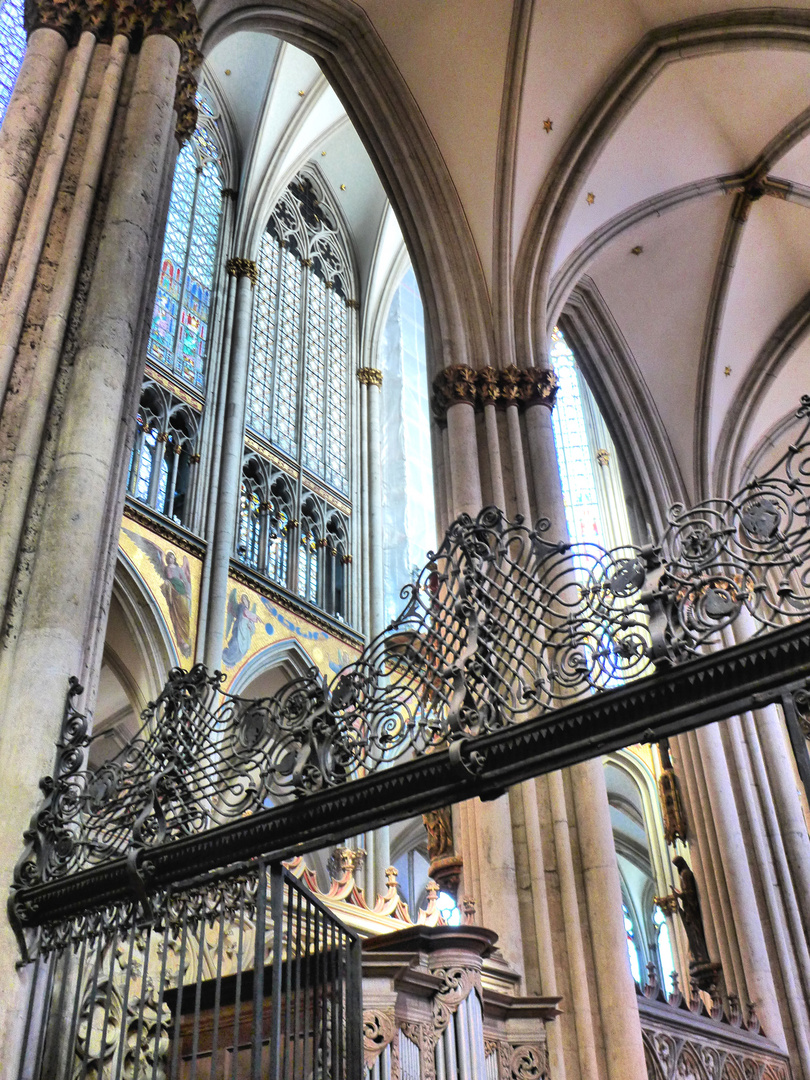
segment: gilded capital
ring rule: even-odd
[[[446,417],[448,409],[457,404],[466,403],[476,406],[478,398],[476,380],[476,372],[473,368],[463,365],[452,365],[438,372],[433,382],[433,410],[438,420],[443,421]]]
[[[238,257],[227,259],[226,266],[226,270],[229,275],[236,278],[245,277],[249,278],[252,286],[255,286],[258,280],[258,269],[255,261]]]
[[[558,379],[556,373],[551,369],[535,368],[521,370],[521,393],[520,400],[523,407],[539,404],[545,405],[551,411],[555,404],[558,387]]]
[[[363,385],[376,386],[381,388],[382,384],[382,374],[381,370],[374,368],[368,368],[364,367],[357,370],[357,377],[359,382]]]

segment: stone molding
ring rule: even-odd
[[[145,36],[164,35],[175,41],[181,50],[174,107],[178,116],[176,132],[181,141],[190,136],[196,127],[198,117],[196,103],[197,82],[195,74],[202,61],[200,46],[202,34],[193,0],[26,0],[25,21],[27,34],[41,28],[53,29],[65,37],[69,45],[74,46],[82,32],[90,30],[100,41],[108,42],[116,35],[123,34],[129,39],[135,52]]]
[[[444,424],[448,409],[459,403],[471,404],[477,411],[492,403],[501,408],[513,405],[524,408],[541,403],[551,411],[555,402],[558,383],[557,376],[551,369],[539,368],[522,369],[515,366],[499,369],[488,367],[476,369],[463,365],[452,365],[439,372],[433,383],[433,413],[439,422]]]
[[[227,259],[226,266],[226,270],[229,275],[236,278],[246,277],[251,281],[251,285],[256,286],[258,279],[258,272],[257,263],[253,260],[237,257]]]
[[[382,371],[376,368],[362,367],[357,370],[357,379],[363,385],[376,386],[381,388],[383,379]]]

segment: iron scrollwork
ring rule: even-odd
[[[115,758],[95,769],[83,769],[88,721],[69,709],[54,778],[43,781],[45,800],[26,837],[27,846],[14,875],[20,890],[211,829],[276,802],[345,783],[396,760],[449,746],[465,771],[476,771],[475,737],[530,719],[553,715],[555,709],[694,657],[722,641],[723,632],[746,610],[757,634],[810,615],[808,588],[810,531],[810,398],[804,397],[799,412],[804,428],[775,466],[728,500],[712,499],[691,508],[673,506],[665,534],[657,544],[604,549],[592,543],[551,542],[545,520],[532,528],[518,518],[510,523],[496,507],[456,520],[415,581],[402,589],[403,613],[350,664],[328,682],[315,668],[284,686],[272,699],[248,700],[221,692],[222,675],[199,667],[172,670],[161,696],[144,711],[140,733]]]

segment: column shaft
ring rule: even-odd
[[[120,152],[79,335],[70,388],[59,436],[28,594],[16,649],[6,648],[3,678],[16,714],[27,722],[5,724],[0,731],[0,761],[10,764],[2,778],[9,798],[0,829],[0,849],[9,864],[19,851],[21,833],[38,798],[37,779],[52,769],[55,742],[59,734],[68,675],[84,676],[88,633],[96,612],[104,609],[107,598],[97,595],[97,574],[110,479],[119,450],[121,416],[137,328],[143,316],[143,293],[165,165],[175,121],[173,106],[180,55],[178,45],[166,36],[147,36],[141,49],[125,123]],[[0,1000],[14,1001],[18,977],[14,971],[16,948],[6,924],[0,932]],[[10,1057],[17,1033],[8,1031],[2,1045]]]
[[[601,759],[594,759],[571,768],[571,777],[599,1004],[608,1076],[610,1080],[626,1080],[627,1076],[644,1077],[646,1069],[634,984],[624,952],[626,948],[626,934],[623,917],[621,888],[609,810],[604,770]]]
[[[10,474],[8,489],[14,498],[4,500],[2,508],[4,525],[0,539],[0,598],[7,595],[52,394],[67,329],[69,315],[97,193],[129,48],[128,38],[119,34],[113,41],[68,221],[56,276],[53,284],[37,353],[37,364],[31,388],[26,399]]]
[[[29,188],[41,142],[47,123],[68,48],[64,37],[54,30],[42,28],[34,31],[29,38],[25,56],[0,131],[0,279],[5,273],[13,243]]]
[[[244,432],[251,321],[253,297],[251,279],[243,272],[237,280],[225,409],[215,524],[207,558],[211,564],[210,591],[207,609],[205,664],[213,670],[221,665],[221,661],[229,566],[234,547],[236,516],[241,482],[244,445]]]

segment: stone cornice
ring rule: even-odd
[[[26,0],[25,13],[26,30],[29,34],[39,28],[51,28],[63,35],[70,45],[74,45],[83,31],[90,31],[101,41],[110,41],[114,35],[122,34],[129,38],[133,51],[137,51],[144,38],[153,35],[164,35],[173,39],[181,49],[175,103],[177,115],[177,137],[182,140],[190,136],[197,125],[196,91],[197,87],[195,73],[203,59],[200,50],[201,32],[194,3],[190,0]]]
[[[454,365],[441,370],[433,381],[433,414],[441,424],[445,421],[447,410],[455,404],[466,403],[479,410],[490,403],[502,407],[513,405],[523,408],[540,403],[551,410],[554,405],[557,389],[557,377],[551,369],[532,368],[522,369],[512,366],[502,369],[488,367],[476,369],[463,365]]]

